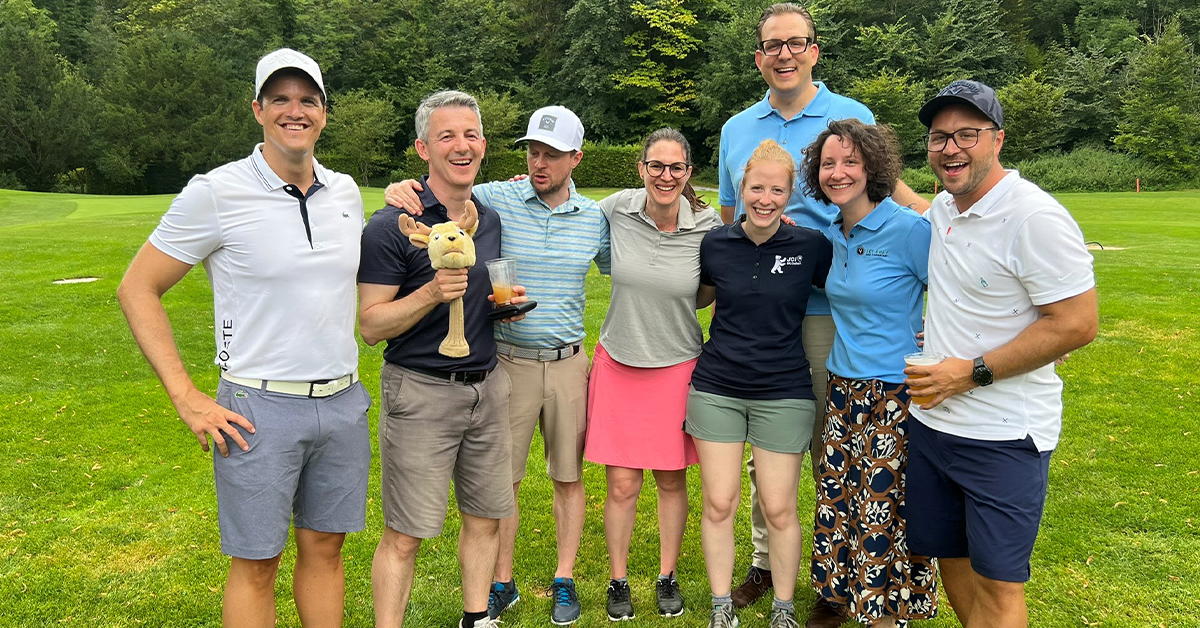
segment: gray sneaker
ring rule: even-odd
[[[674,571],[665,578],[658,578],[656,584],[656,591],[659,615],[671,617],[682,615],[684,608],[684,603]]]
[[[567,578],[555,578],[550,588],[550,596],[553,604],[551,612],[551,623],[555,625],[569,625],[580,619],[581,607],[573,579]]]
[[[783,608],[773,607],[771,613],[769,621],[769,628],[799,628],[798,622],[793,611],[788,610]]]
[[[514,579],[510,585],[505,583],[493,582],[492,587],[489,593],[489,599],[487,611],[489,618],[494,619],[498,618],[503,611],[520,600],[519,593]]]
[[[708,628],[738,628],[739,622],[732,604],[726,604],[718,607],[713,607],[708,625]]]
[[[620,621],[631,620],[635,617],[628,583],[615,580],[610,580],[607,593],[607,613],[610,621]]]

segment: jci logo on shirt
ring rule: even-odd
[[[856,248],[857,255],[864,255],[870,257],[888,257],[889,253],[887,250],[877,249],[871,249],[860,246]]]
[[[798,266],[802,265],[803,255],[786,257],[778,255],[775,255],[775,264],[771,270],[771,274],[783,274],[783,268],[786,266]]]

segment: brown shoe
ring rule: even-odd
[[[806,628],[837,628],[843,624],[847,619],[840,611],[840,609],[827,601],[819,596],[806,624]]]
[[[732,592],[732,600],[735,608],[742,609],[752,604],[773,588],[771,572],[751,565],[743,583]]]

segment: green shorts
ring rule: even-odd
[[[809,449],[816,413],[815,401],[810,399],[776,399],[770,400],[740,399],[702,392],[689,388],[685,431],[698,440],[730,443],[745,442],[764,450],[779,453],[801,454]]]

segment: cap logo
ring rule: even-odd
[[[557,117],[552,115],[543,115],[539,122],[538,130],[543,130],[553,132],[555,129]]]
[[[977,85],[967,81],[956,81],[945,88],[940,95],[958,95],[966,93],[973,94],[977,94],[981,91]]]

